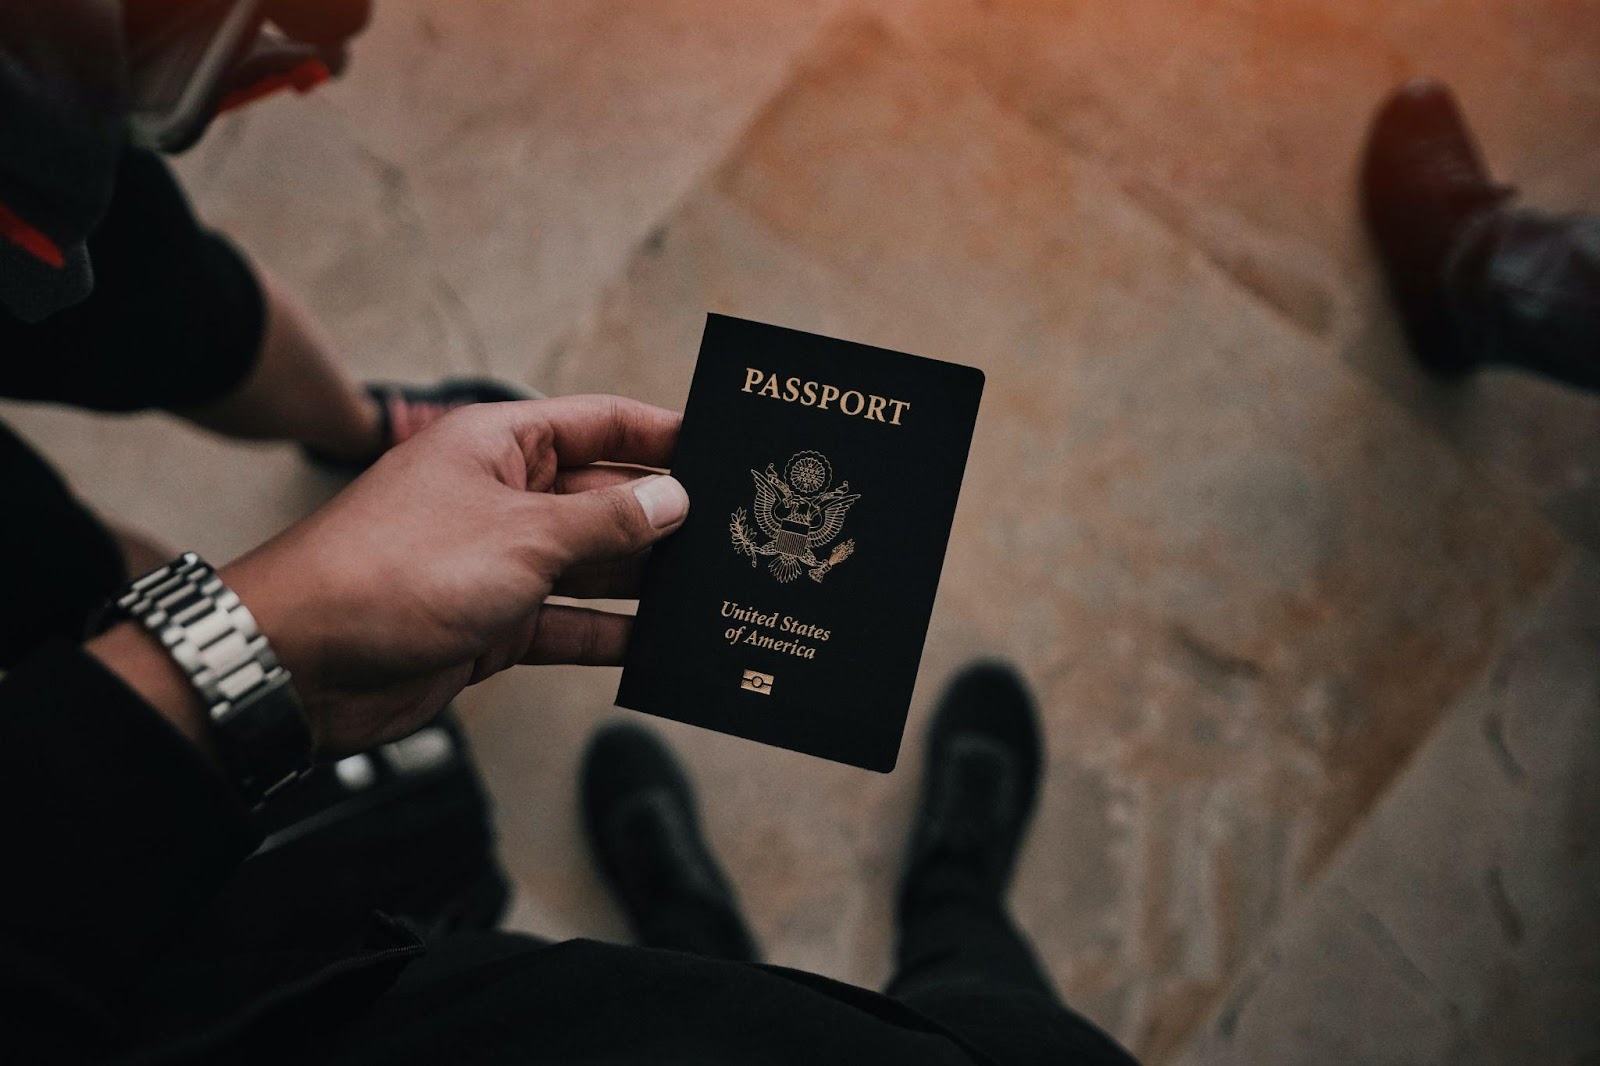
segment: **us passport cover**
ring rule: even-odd
[[[975,368],[713,314],[706,326],[672,470],[688,491],[692,510],[680,530],[653,549],[616,701],[621,706],[877,771],[894,769],[948,541],[984,382]]]

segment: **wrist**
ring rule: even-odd
[[[322,612],[316,609],[302,590],[323,587],[323,583],[298,569],[290,573],[273,562],[270,543],[219,569],[218,576],[247,608],[281,664],[292,675],[312,736],[313,750],[319,752],[326,747],[326,730],[319,697],[323,638],[320,629]]]
[[[206,760],[218,766],[220,761],[210,730],[205,707],[197,691],[155,636],[137,622],[119,623],[86,643],[85,649],[120,679],[191,742]]]
[[[215,758],[248,803],[256,807],[309,771],[316,744],[290,676],[246,605],[207,563],[191,552],[132,581],[107,607],[107,612],[129,621],[93,641],[91,649],[202,751]]]

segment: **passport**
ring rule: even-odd
[[[620,706],[884,773],[896,764],[981,398],[984,375],[974,368],[721,315],[709,315],[671,469],[688,491],[692,508],[682,528],[655,547],[648,562],[616,702]]]

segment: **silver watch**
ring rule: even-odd
[[[312,760],[312,736],[288,671],[282,667],[249,611],[202,559],[190,552],[134,581],[108,605],[108,616],[136,620],[153,634],[187,676],[205,704],[216,747],[233,780],[248,803],[256,806],[309,771]]]

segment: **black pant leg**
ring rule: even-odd
[[[907,910],[900,934],[899,962],[890,993],[900,998],[925,988],[973,981],[1054,996],[1053,987],[1023,936],[1000,906],[952,900]]]
[[[1445,282],[1452,314],[1464,342],[1485,362],[1522,367],[1586,389],[1600,391],[1600,216],[1549,216],[1529,211],[1503,211],[1490,216],[1470,230],[1447,266]]]
[[[4,425],[0,424],[0,561],[0,670],[16,662],[30,649],[49,639],[81,640],[89,617],[127,580],[126,565],[115,538],[79,500],[47,462]]]
[[[1063,1004],[1028,943],[1001,905],[964,899],[948,899],[906,909],[901,929],[897,971],[886,992],[952,1031],[999,1064],[1049,1064],[1060,1066],[1127,1066],[1135,1061],[1103,1031]]]

